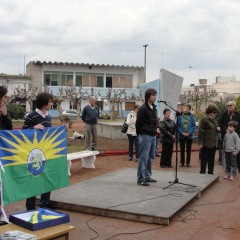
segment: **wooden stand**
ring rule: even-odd
[[[21,227],[17,225],[11,223],[6,225],[0,226],[0,234],[1,236],[4,232],[9,231],[17,230],[31,234],[35,235],[36,236],[38,240],[44,240],[57,239],[61,237],[65,237],[65,240],[69,240],[69,233],[73,228],[74,230],[74,226],[66,224],[62,224],[52,227],[36,231],[31,231],[27,229]]]

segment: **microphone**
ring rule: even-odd
[[[166,101],[158,100],[156,101],[159,103],[166,103]]]

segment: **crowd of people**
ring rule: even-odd
[[[129,143],[129,160],[133,160],[133,145],[135,144],[136,160],[134,161],[138,162],[137,183],[143,186],[149,186],[149,182],[157,182],[152,176],[151,166],[155,156],[160,156],[157,147],[160,141],[162,148],[160,159],[160,168],[172,168],[172,156],[174,144],[177,140],[180,144],[180,167],[191,167],[191,156],[193,140],[197,137],[199,147],[200,165],[200,174],[214,174],[214,169],[216,150],[219,149],[219,164],[223,166],[225,173],[224,179],[235,180],[238,171],[240,173],[240,142],[239,138],[240,134],[240,114],[236,108],[236,103],[230,100],[227,105],[227,109],[224,113],[220,114],[218,108],[215,104],[209,104],[206,109],[204,115],[199,121],[198,127],[194,116],[191,112],[192,108],[188,103],[184,105],[181,112],[177,112],[174,120],[170,119],[171,114],[171,110],[166,107],[163,111],[164,118],[159,121],[155,102],[157,94],[156,90],[152,89],[147,89],[145,93],[145,102],[139,109],[136,105],[132,112],[128,114],[127,121],[129,125],[129,131],[127,132]],[[199,136],[194,136],[196,128]]]
[[[160,159],[160,168],[172,168],[172,156],[174,144],[177,140],[180,144],[180,167],[191,167],[191,156],[194,133],[198,128],[198,143],[200,151],[200,174],[214,174],[214,166],[216,149],[219,148],[219,163],[224,165],[225,174],[224,179],[235,180],[238,171],[240,171],[240,142],[239,138],[240,130],[240,114],[236,109],[236,104],[233,100],[227,103],[227,111],[218,116],[218,109],[215,104],[211,104],[207,107],[204,115],[200,120],[197,127],[195,118],[191,111],[191,105],[185,104],[181,112],[176,112],[175,120],[171,119],[171,110],[166,107],[163,111],[164,119],[159,119],[155,103],[157,96],[157,90],[150,88],[145,91],[145,103],[141,106],[134,105],[133,109],[127,116],[126,122],[128,126],[127,134],[128,140],[128,160],[138,162],[137,179],[138,185],[147,186],[152,182],[158,182],[152,176],[152,163],[155,157],[159,156],[158,147],[158,143],[161,143],[162,149]],[[36,99],[36,109],[26,117],[23,127],[23,129],[32,128],[44,130],[44,127],[51,127],[51,119],[47,112],[52,107],[53,101],[52,95],[48,93],[39,93]],[[74,131],[73,138],[85,138],[86,149],[93,151],[97,149],[97,125],[99,116],[99,112],[98,108],[95,104],[95,99],[91,98],[88,105],[83,110],[82,115],[82,119],[85,124],[84,136]],[[6,107],[7,97],[7,89],[0,86],[0,129],[12,130],[12,123]],[[50,198],[50,192],[42,194],[40,201],[41,207],[47,206]],[[28,210],[35,209],[35,196],[27,199],[26,206]],[[136,157],[134,158],[134,147]]]

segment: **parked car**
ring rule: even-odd
[[[58,109],[51,109],[47,111],[49,112],[48,113],[51,117],[52,118],[59,118],[59,116],[60,114]]]
[[[72,109],[67,109],[69,110],[64,110],[62,113],[63,116],[67,116],[69,119],[74,120],[78,119],[78,112],[76,110]]]

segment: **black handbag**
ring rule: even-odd
[[[125,120],[122,126],[121,132],[124,133],[126,133],[128,129],[128,124],[126,122],[126,120]]]

